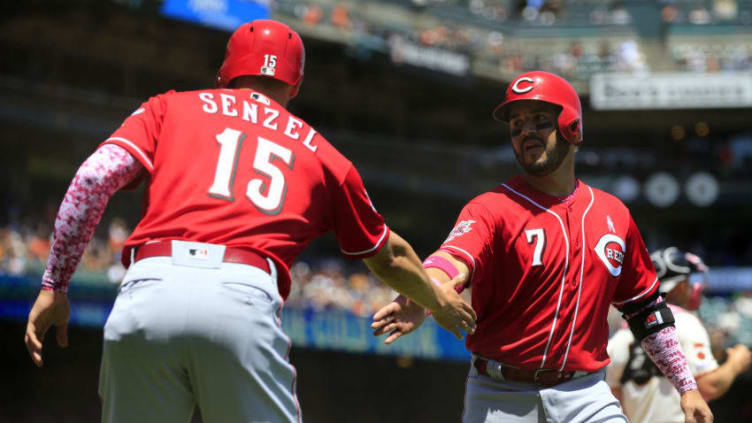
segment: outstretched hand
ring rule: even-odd
[[[56,339],[59,346],[64,348],[68,346],[68,339],[67,330],[70,311],[70,305],[66,294],[47,290],[41,290],[38,297],[29,314],[26,331],[24,339],[27,349],[33,362],[40,367],[43,365],[42,353],[43,341],[46,333],[53,324],[57,327],[56,332]]]
[[[439,289],[439,299],[440,307],[431,312],[437,323],[445,329],[453,333],[457,339],[463,339],[462,331],[469,333],[475,332],[477,316],[472,308],[455,290],[455,286],[462,285],[465,281],[466,275],[460,274],[449,283],[442,285]],[[385,344],[390,344],[400,337],[413,331],[419,327],[426,318],[426,314],[423,308],[419,305],[400,295],[391,303],[378,310],[373,318],[374,321],[371,326],[374,330],[374,335],[378,336],[388,332],[389,334],[385,340]]]
[[[709,407],[697,390],[690,390],[681,395],[681,407],[685,415],[685,423],[712,423],[714,418]]]
[[[470,334],[475,332],[477,316],[472,307],[456,292],[455,287],[462,286],[466,280],[466,274],[461,273],[449,282],[442,285],[439,290],[442,294],[440,300],[440,307],[431,311],[435,321],[443,328],[453,333],[458,340],[463,340],[463,331]]]
[[[379,336],[389,332],[389,334],[383,343],[390,344],[400,337],[413,331],[419,327],[426,318],[425,310],[419,305],[400,295],[392,302],[383,307],[376,312],[373,317],[374,322],[371,325],[374,336]]]

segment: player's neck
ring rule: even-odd
[[[554,171],[547,175],[541,176],[537,176],[524,173],[525,179],[530,186],[536,190],[552,196],[565,196],[570,194],[574,191],[576,182],[574,167],[574,154],[569,154],[558,168]]]
[[[242,89],[250,89],[258,92],[270,98],[283,107],[287,107],[288,102],[291,98],[291,94],[293,87],[287,84],[279,83],[275,80],[271,81],[252,76],[241,76],[233,80],[233,88]]]

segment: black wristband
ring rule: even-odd
[[[651,334],[655,333],[668,326],[674,326],[675,320],[673,314],[665,301],[661,301],[660,303],[650,307],[629,319],[628,322],[630,329],[638,341],[640,341]]]

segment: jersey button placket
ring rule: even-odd
[[[575,275],[578,271],[579,267],[577,266],[578,260],[581,256],[580,243],[579,223],[576,215],[573,211],[573,206],[570,200],[565,208],[567,227],[567,236],[569,240],[570,249],[569,258],[569,264],[567,272],[567,285],[574,286],[577,284]]]

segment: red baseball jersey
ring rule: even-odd
[[[610,304],[621,306],[654,293],[658,286],[655,270],[641,236],[627,208],[615,197],[577,181],[575,192],[565,197],[554,197],[533,190],[520,174],[496,188],[475,198],[464,207],[455,226],[441,248],[469,266],[472,289],[472,304],[479,318],[476,333],[467,336],[466,347],[476,354],[514,366],[530,369],[541,368],[594,371],[609,364],[606,349],[608,337],[607,313]]]
[[[149,172],[143,217],[125,244],[122,261],[128,266],[131,248],[152,240],[180,239],[253,249],[274,260],[279,267],[279,293],[286,299],[290,289],[289,265],[315,237],[332,230],[338,238],[343,255],[360,259],[375,254],[387,239],[389,231],[382,217],[373,207],[357,171],[352,164],[310,126],[267,97],[247,89],[211,89],[191,92],[168,92],[150,99],[134,112],[106,142],[126,148]]]

